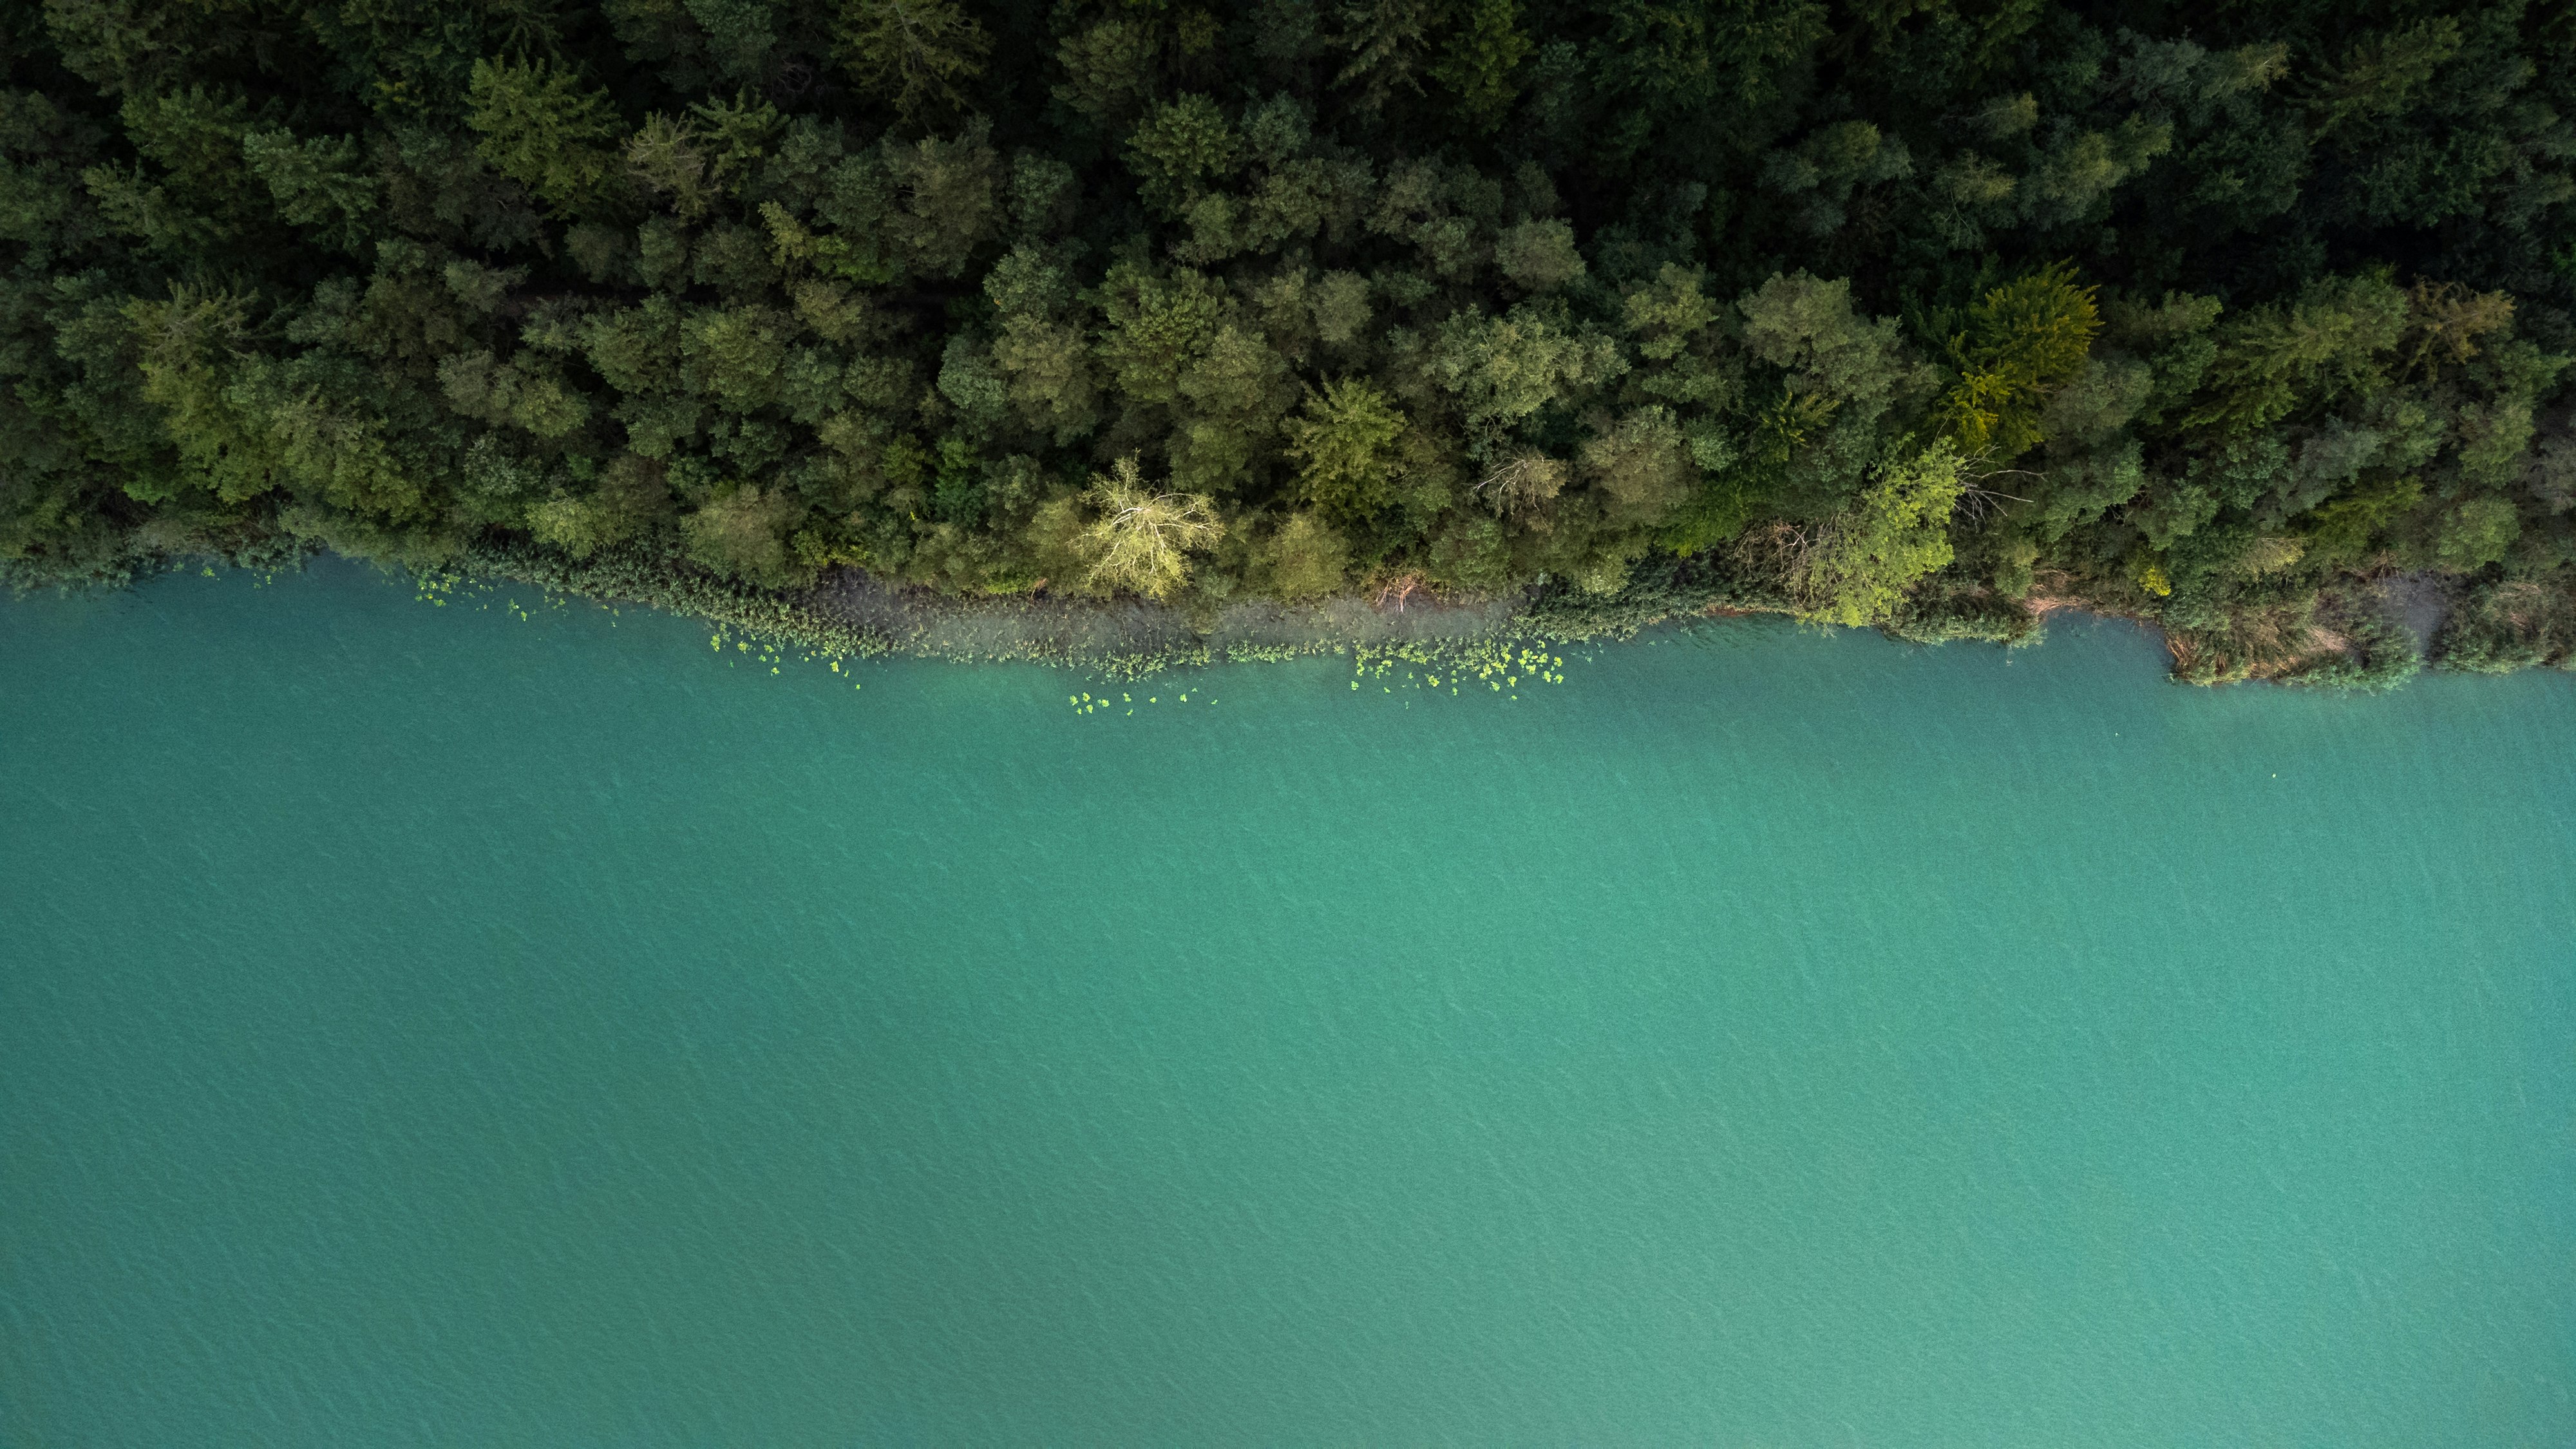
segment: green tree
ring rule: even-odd
[[[1625,371],[1627,364],[1615,342],[1606,337],[1567,325],[1558,314],[1524,304],[1497,318],[1468,309],[1451,315],[1443,324],[1432,358],[1431,373],[1443,388],[1455,396],[1467,422],[1469,455],[1481,460],[1497,452],[1514,428],[1551,403],[1568,402]]]
[[[1001,204],[1002,158],[990,142],[988,125],[976,122],[954,138],[929,137],[908,145],[884,142],[884,170],[900,203],[884,212],[882,223],[916,273],[937,278],[961,277],[977,254],[998,236],[1004,216]]]
[[[743,484],[707,503],[681,521],[681,530],[690,558],[710,570],[774,588],[802,582],[810,575],[788,552],[787,537],[806,510],[783,492]]]
[[[475,152],[488,164],[558,210],[579,214],[594,206],[617,165],[618,153],[607,144],[624,132],[606,92],[583,86],[575,75],[546,65],[486,60],[476,62],[471,74],[467,122],[480,136]]]
[[[1112,15],[1065,37],[1054,57],[1066,80],[1050,88],[1053,96],[1097,124],[1108,126],[1134,114],[1155,92],[1156,37],[1140,18]]]
[[[1253,331],[1225,324],[1211,337],[1206,348],[1179,379],[1178,389],[1185,402],[1170,451],[1175,484],[1202,491],[1234,492],[1274,452],[1274,428],[1298,395],[1288,364]]]
[[[1587,58],[1603,90],[1630,102],[1613,123],[1612,143],[1632,155],[1660,121],[1678,117],[1705,123],[1739,116],[1773,98],[1783,78],[1828,32],[1828,9],[1816,0],[1612,0],[1599,8],[1606,26],[1588,48]]]
[[[1237,162],[1241,140],[1212,99],[1192,92],[1153,108],[1127,141],[1128,164],[1140,180],[1143,199],[1167,215],[1177,215],[1209,185],[1231,174]]]
[[[1288,600],[1320,598],[1339,592],[1348,584],[1349,548],[1341,536],[1327,523],[1310,511],[1289,514],[1266,542],[1264,562],[1268,592]]]
[[[2326,278],[2306,288],[2293,305],[2264,307],[2231,319],[2220,328],[2217,351],[2203,378],[2206,400],[2186,415],[2185,424],[2250,434],[2307,407],[2346,394],[2376,390],[2385,380],[2385,356],[2395,350],[2407,332],[2407,296],[2382,277]]]
[[[1463,16],[1443,41],[1441,58],[1429,69],[1430,76],[1450,93],[1460,118],[1474,131],[1490,133],[1499,127],[1521,88],[1514,74],[1535,44],[1519,27],[1520,13],[1516,0],[1466,0]]]
[[[2435,553],[2442,568],[2456,573],[2469,573],[2503,558],[2520,532],[2521,523],[2514,505],[2504,498],[2485,496],[2465,500],[2444,515],[2436,538]]]
[[[2457,17],[2438,16],[2369,35],[2350,46],[2338,62],[2328,67],[2303,90],[2311,126],[2319,136],[2404,113],[2425,92],[2442,66],[2460,51],[2464,37]]]
[[[1517,224],[1499,233],[1494,245],[1495,266],[1516,285],[1530,292],[1555,291],[1585,274],[1586,266],[1577,248],[1571,226],[1560,220],[1536,220]]]
[[[297,142],[292,133],[280,128],[245,132],[242,142],[245,161],[275,197],[282,219],[293,225],[315,228],[334,248],[357,251],[368,237],[367,218],[377,205],[379,178],[360,166],[357,137],[316,137]]]
[[[1687,497],[1697,479],[1681,432],[1669,410],[1651,405],[1632,412],[1615,424],[1601,429],[1583,447],[1581,459],[1586,476],[1603,497],[1605,516],[1614,524],[1651,524],[1660,521]]]
[[[1168,403],[1178,398],[1182,376],[1214,336],[1225,309],[1223,293],[1203,273],[1183,268],[1161,277],[1148,268],[1124,262],[1114,264],[1093,296],[1105,323],[1096,349],[1120,391],[1137,403]]]
[[[864,93],[892,105],[907,122],[935,112],[970,109],[963,84],[982,75],[993,45],[989,34],[953,0],[842,0],[835,30],[836,52]]]
[[[1914,169],[1911,154],[1901,141],[1886,137],[1874,123],[1854,120],[1827,125],[1793,147],[1771,153],[1763,177],[1772,188],[1800,199],[1796,215],[1801,228],[1821,237],[1843,226],[1857,189],[1909,177]]]
[[[634,520],[603,500],[559,494],[530,506],[526,516],[530,534],[539,541],[564,550],[577,559],[587,559],[598,550],[632,537]]]
[[[1299,492],[1327,516],[1347,521],[1368,519],[1393,503],[1401,456],[1398,445],[1409,424],[1404,412],[1364,377],[1327,380],[1319,390],[1308,391],[1300,412],[1283,422],[1286,455],[1299,464]]]
[[[1397,91],[1421,92],[1419,76],[1436,12],[1429,0],[1346,0],[1335,8],[1336,25],[1329,42],[1349,57],[1332,80],[1334,88],[1358,85],[1358,105],[1367,112],[1380,111]]]

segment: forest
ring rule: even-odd
[[[274,565],[322,549],[420,571],[500,559],[552,579],[653,577],[785,601],[844,571],[954,599],[1130,599],[1204,612],[1245,600],[1520,599],[1568,629],[1727,604],[1922,638],[2021,638],[2050,607],[2118,612],[2164,628],[2183,678],[2384,682],[2418,661],[2380,586],[2405,575],[2449,603],[2436,661],[2481,670],[2570,662],[2576,627],[2576,0],[1248,0],[600,0],[17,0],[0,7],[0,578],[17,587],[116,583],[187,558]]]

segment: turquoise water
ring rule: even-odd
[[[409,589],[336,565],[273,583],[174,577],[119,598],[0,605],[0,1441],[33,1445],[1694,1444],[1756,1446],[2564,1445],[2576,1438],[2576,679],[2425,680],[2380,701],[2169,686],[2150,637],[2080,620],[2019,655],[1740,625],[1689,641],[1567,654],[1566,682],[1452,699],[1322,662],[1157,680],[1108,713],[1075,714],[1063,673],[914,664],[769,669],[660,616],[416,603]]]

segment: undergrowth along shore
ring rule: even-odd
[[[1525,646],[1629,640],[1648,628],[1754,614],[1793,614],[1794,602],[1690,559],[1639,568],[1620,592],[1605,597],[1558,584],[1504,599],[1343,600],[1297,609],[1261,600],[1199,610],[1078,600],[972,600],[886,585],[847,569],[806,590],[775,590],[715,576],[674,555],[608,551],[582,561],[532,543],[482,543],[434,578],[452,582],[527,583],[564,596],[637,604],[712,623],[734,637],[830,659],[906,656],[970,663],[1039,663],[1130,681],[1177,667],[1274,661],[1335,654],[1435,668],[1471,668]],[[2414,577],[2414,604],[2439,616],[2425,644],[2401,615],[2402,599],[2380,583],[2358,581],[2282,613],[2262,638],[2241,626],[2219,639],[2164,627],[2178,681],[2209,685],[2255,680],[2372,693],[2402,685],[2424,667],[2496,674],[2537,667],[2576,669],[2576,607],[2528,584]],[[1914,643],[1985,642],[2020,648],[2042,640],[2048,613],[2063,609],[2137,618],[2093,601],[2041,594],[2024,604],[1981,592],[1909,599],[1881,632]]]

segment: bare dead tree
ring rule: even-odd
[[[1382,582],[1375,596],[1376,605],[1381,611],[1392,605],[1396,612],[1404,613],[1408,600],[1425,589],[1425,582],[1419,574],[1407,573]]]
[[[1519,453],[1489,470],[1471,491],[1499,516],[1517,514],[1552,499],[1561,490],[1568,472],[1565,462],[1534,451]]]
[[[2005,468],[1983,468],[1988,455],[1981,453],[1968,460],[1962,472],[1964,488],[1954,508],[1954,516],[1962,515],[1972,524],[1982,525],[1988,518],[2001,511],[2005,503],[2028,503],[2033,500],[1986,487],[1987,480],[2004,477],[2038,478],[2042,475],[2030,470]]]
[[[1834,527],[1830,521],[1802,523],[1778,521],[1740,535],[1730,550],[1738,567],[1755,577],[1767,577],[1793,598],[1806,600],[1813,561],[1833,541]]]

